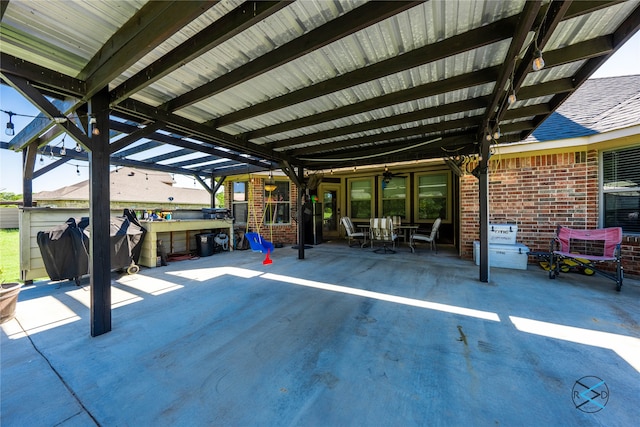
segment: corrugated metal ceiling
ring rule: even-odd
[[[86,128],[86,104],[105,84],[109,91],[112,123],[113,165],[134,161],[141,166],[200,176],[219,176],[286,165],[315,169],[339,166],[441,157],[445,149],[470,154],[476,153],[485,133],[501,128],[501,144],[523,140],[640,27],[640,1],[583,2],[465,1],[396,2],[307,0],[293,2],[191,1],[47,1],[13,0],[2,4],[2,80],[20,90],[23,84],[37,87],[42,93],[76,101],[58,115],[77,113],[76,123]],[[16,135],[8,147],[18,151],[35,142],[41,146],[64,131],[90,145],[67,126],[52,121]],[[542,49],[547,65],[539,72],[530,71],[535,42]],[[31,100],[49,117],[56,111],[35,99]],[[505,99],[514,90],[519,100],[508,107]],[[115,144],[124,134],[128,143]]]

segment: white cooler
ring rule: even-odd
[[[511,244],[503,244],[489,243],[489,266],[494,267],[527,270],[527,265],[529,248],[523,244],[519,243]],[[480,241],[473,241],[473,253],[476,265],[480,265]]]
[[[518,229],[517,224],[489,224],[488,235],[488,240],[490,244],[516,244],[516,237]]]

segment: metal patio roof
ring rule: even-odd
[[[478,153],[480,144],[499,130],[498,143],[523,141],[601,65],[640,28],[640,1],[433,1],[423,2],[337,1],[155,1],[3,0],[1,4],[1,81],[17,89],[42,111],[42,118],[35,120],[3,147],[18,151],[34,143],[42,147],[64,132],[84,146],[89,116],[87,102],[98,92],[108,88],[109,98],[111,163],[189,175],[202,179],[278,168],[314,170],[443,157],[460,158]],[[46,170],[73,159],[87,159],[86,152],[66,151],[65,156],[54,146],[47,150],[60,158]],[[537,49],[543,53],[544,69],[532,71],[532,64]]]

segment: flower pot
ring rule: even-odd
[[[21,283],[5,283],[1,285],[0,294],[0,324],[12,319],[14,317],[19,293],[21,289],[22,285]]]

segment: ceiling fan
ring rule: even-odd
[[[390,171],[385,166],[385,169],[382,175],[382,179],[381,181],[383,190],[385,188],[387,184],[389,184],[392,178],[397,177],[403,177],[407,176],[402,174],[396,173],[394,173]]]

